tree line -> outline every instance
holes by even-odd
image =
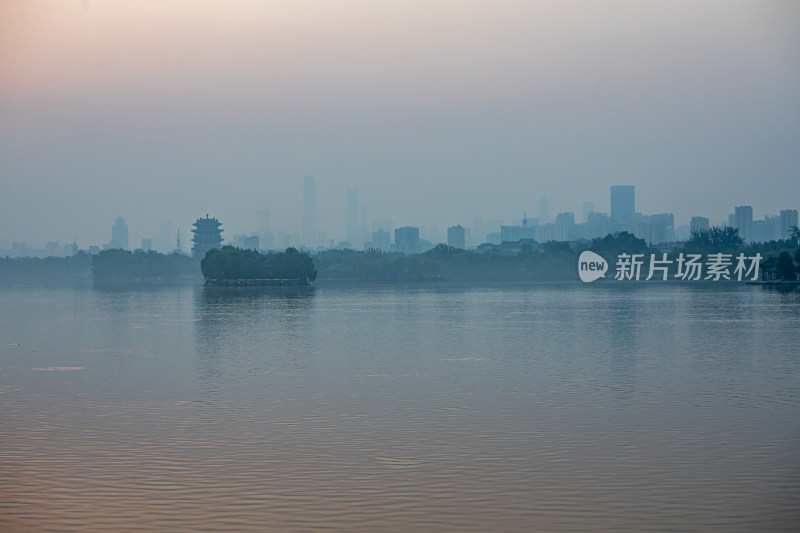
[[[315,254],[314,259],[321,280],[406,281],[452,280],[457,281],[566,281],[577,280],[577,261],[581,250],[592,250],[610,262],[607,277],[614,277],[616,258],[621,254],[642,254],[643,270],[646,275],[652,253],[660,261],[664,253],[628,232],[619,232],[589,241],[574,243],[554,241],[534,245],[521,243],[511,249],[499,246],[480,251],[457,249],[442,243],[422,254],[408,255],[378,251],[330,250]],[[788,239],[746,245],[735,228],[713,227],[707,230],[694,232],[688,241],[667,254],[669,260],[675,261],[680,254],[744,253],[748,258],[760,253],[763,258],[777,257],[779,273],[783,279],[793,279],[800,263],[800,248],[795,234]],[[672,264],[669,271],[671,280],[676,272],[677,264]]]
[[[187,256],[175,253],[169,254],[163,254],[153,251],[136,250],[132,252],[127,250],[119,249],[111,249],[103,251],[92,257],[92,271],[96,280],[117,281],[150,280],[174,280],[180,277],[198,277],[197,261]]]
[[[241,249],[231,246],[223,246],[222,248],[210,250],[201,261],[200,266],[205,280],[271,279],[296,280],[303,284],[312,282],[316,279],[317,273],[313,260],[308,254],[299,252],[296,248],[288,248],[283,252],[263,254],[252,250]]]

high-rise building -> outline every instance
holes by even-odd
[[[745,243],[749,243],[753,241],[753,210],[751,206],[736,206],[735,208],[733,220],[733,227],[739,230],[739,236],[743,239]]]
[[[266,208],[257,210],[257,222],[258,232],[261,234],[270,231],[270,210]]]
[[[259,250],[259,235],[238,235],[235,239],[238,247],[243,249],[257,251]]]
[[[160,220],[158,231],[153,235],[152,240],[153,249],[163,253],[169,253],[173,248],[174,243],[173,236],[171,229],[171,223],[167,220]]]
[[[361,240],[360,235],[359,213],[358,190],[356,189],[347,189],[347,219],[346,236],[351,246],[360,247],[359,242]]]
[[[574,213],[570,212],[563,212],[556,215],[555,223],[553,229],[555,234],[553,240],[562,241],[567,241],[574,240],[576,236],[575,221]]]
[[[372,240],[369,246],[365,245],[366,248],[378,249],[384,251],[389,251],[391,248],[391,232],[381,229],[378,230],[372,233]]]
[[[604,236],[608,230],[607,226],[609,221],[609,217],[606,213],[590,212],[588,216],[583,233],[583,237],[589,239],[600,238]]]
[[[708,218],[699,216],[693,216],[690,220],[690,230],[695,233],[709,230],[710,226],[710,222]]]
[[[674,235],[674,215],[671,213],[665,213],[661,214],[655,214],[648,217],[648,231],[647,240],[649,244],[656,244],[672,242],[675,240]]]
[[[764,220],[754,220],[752,238],[754,242],[764,242],[773,241],[779,239],[780,216],[774,215],[765,215]]]
[[[367,207],[363,203],[360,207],[359,232],[361,239],[362,240],[366,238],[369,232],[368,222],[367,217]]]
[[[462,249],[466,248],[465,236],[466,238],[465,228],[460,225],[455,225],[457,226],[452,226],[447,229],[447,244],[452,247]]]
[[[304,177],[303,192],[303,243],[308,246],[317,246],[316,209],[315,180],[314,175],[308,175]]]
[[[610,188],[611,196],[611,218],[619,222],[633,222],[635,211],[635,187],[631,185],[617,185]]]
[[[780,210],[779,235],[779,239],[789,239],[790,235],[789,233],[792,227],[798,227],[798,210]]]
[[[406,254],[414,254],[419,253],[420,249],[419,228],[407,226],[408,227],[395,228],[395,251]]]
[[[269,250],[275,248],[275,238],[274,233],[270,231],[270,210],[265,208],[257,210],[257,226],[259,238],[259,244],[262,249]]]
[[[588,222],[590,213],[594,212],[595,209],[594,202],[590,201],[585,201],[587,202],[583,202],[582,209],[582,216],[583,214],[582,222]]]
[[[108,245],[108,248],[118,248],[126,250],[128,249],[128,227],[123,218],[122,217],[118,217],[112,226],[111,233],[111,240]]]
[[[472,231],[472,239],[476,244],[480,244],[485,242],[486,236],[486,231],[484,221],[484,219],[479,217],[473,220]]]
[[[209,218],[208,213],[205,218],[200,218],[192,225],[196,228],[191,231],[194,233],[193,240],[192,256],[195,257],[203,258],[208,251],[212,249],[221,247],[222,240],[221,233],[222,233],[221,224],[216,218]]]
[[[502,242],[517,242],[523,240],[535,241],[536,236],[536,230],[534,225],[528,225],[528,220],[526,215],[524,215],[522,221],[522,225],[500,226],[500,236]]]
[[[543,225],[549,223],[549,202],[546,196],[545,196],[539,200],[539,215],[538,219],[540,224]]]

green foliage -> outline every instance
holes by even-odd
[[[439,262],[452,255],[463,251],[450,248],[445,245],[440,245],[423,254],[415,255],[406,255],[398,253],[388,253],[377,250],[360,251],[350,250],[330,250],[319,253],[313,259],[322,279],[377,281],[405,281],[433,279],[438,277]]]
[[[571,254],[572,250],[568,242],[560,241],[549,241],[542,244],[541,251],[547,254],[563,255],[566,254]]]
[[[313,260],[308,254],[299,252],[296,248],[288,248],[283,252],[277,253],[261,254],[252,250],[246,250],[230,246],[224,246],[220,249],[211,249],[201,261],[201,269],[205,278],[218,280],[231,279],[296,279],[303,283],[307,283],[315,280],[317,275]]]
[[[784,280],[796,280],[795,267],[789,252],[784,250],[780,252],[777,260],[776,269],[780,278]]]
[[[122,281],[140,279],[175,279],[184,274],[194,273],[196,268],[196,262],[186,256],[179,254],[171,254],[167,255],[152,251],[137,250],[133,252],[120,249],[112,249],[103,251],[92,257],[92,270],[97,280],[117,280]]]
[[[285,252],[268,254],[266,260],[268,267],[273,273],[273,277],[281,279],[297,279],[303,282],[312,282],[316,279],[317,273],[313,260],[307,253],[302,253],[290,246]]]
[[[800,228],[797,227],[799,226],[794,225],[792,226],[791,226],[787,232],[790,240],[797,244],[800,244]]]
[[[622,253],[637,254],[641,253],[646,254],[649,250],[646,242],[642,239],[637,238],[632,234],[628,232],[617,232],[601,238],[596,238],[592,240],[590,249],[604,257],[615,258]]]
[[[704,253],[733,252],[744,244],[743,240],[739,235],[738,229],[725,226],[713,226],[706,230],[692,230],[690,238],[683,248],[685,252],[694,253]]]
[[[0,278],[29,279],[79,280],[91,279],[91,256],[83,252],[79,252],[75,255],[70,257],[57,257],[35,258],[28,257],[10,258],[0,258]]]
[[[319,253],[314,257],[321,279],[340,280],[387,281],[420,281],[444,279],[458,281],[522,281],[571,280],[577,278],[576,269],[577,253],[566,243],[553,243],[543,245],[542,250],[530,245],[522,245],[517,253],[496,249],[480,252],[458,249],[441,244],[422,254],[410,255],[372,251],[361,252],[352,250],[332,250]]]

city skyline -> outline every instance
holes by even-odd
[[[753,205],[732,206],[726,221],[714,222],[702,215],[695,215],[688,221],[676,221],[673,213],[643,213],[637,209],[637,187],[629,185],[613,185],[609,187],[609,212],[587,210],[595,201],[583,201],[581,218],[571,211],[556,213],[554,218],[548,216],[549,202],[546,197],[539,199],[539,217],[529,217],[525,210],[520,218],[488,219],[478,216],[472,219],[472,224],[452,224],[442,227],[410,223],[400,226],[386,219],[366,220],[367,207],[359,202],[359,190],[347,188],[343,214],[346,220],[346,233],[329,233],[330,228],[317,226],[315,180],[314,175],[306,175],[302,181],[303,230],[291,233],[281,230],[277,235],[271,231],[270,210],[265,208],[257,210],[257,224],[242,233],[229,232],[220,242],[228,245],[265,250],[286,248],[290,246],[313,249],[346,247],[359,250],[373,247],[389,251],[394,246],[406,252],[417,247],[396,242],[399,233],[406,242],[408,231],[415,231],[414,241],[426,241],[431,245],[456,243],[456,247],[474,247],[485,242],[491,244],[528,240],[540,242],[589,240],[620,231],[627,231],[651,244],[686,241],[692,230],[706,229],[710,226],[728,226],[736,228],[745,242],[759,242],[784,238],[790,227],[798,224],[798,209],[789,208],[755,218]],[[69,255],[79,248],[95,253],[103,249],[114,248],[155,250],[162,252],[180,251],[188,253],[181,245],[171,246],[165,236],[171,225],[170,221],[160,219],[157,232],[135,239],[128,247],[128,225],[123,217],[117,216],[111,228],[111,240],[79,245],[76,237],[71,244],[50,240],[43,246],[25,241],[0,241],[0,252],[17,256],[30,252]],[[207,215],[194,221],[193,227],[208,220]]]

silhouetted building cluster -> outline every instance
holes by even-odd
[[[392,220],[373,220],[369,231],[366,206],[360,203],[358,189],[348,189],[346,196],[346,240],[335,241],[317,226],[316,180],[312,174],[303,178],[302,233],[288,233],[282,229],[276,234],[271,231],[268,208],[257,211],[257,231],[249,234],[234,235],[228,242],[240,248],[259,251],[280,250],[293,247],[317,250],[336,248],[368,249],[409,254],[421,253],[442,242],[459,249],[486,248],[483,244],[511,248],[520,243],[536,244],[552,241],[578,241],[599,238],[618,232],[628,232],[665,252],[691,237],[691,232],[703,232],[716,225],[725,225],[737,229],[740,237],[747,243],[787,239],[792,228],[798,226],[798,209],[787,209],[756,220],[750,205],[736,206],[726,221],[715,225],[705,216],[692,216],[689,225],[676,227],[673,213],[643,214],[636,211],[636,193],[634,185],[615,185],[610,187],[610,214],[594,211],[594,202],[584,202],[582,206],[582,221],[578,223],[573,212],[559,212],[551,219],[549,201],[545,195],[539,202],[539,218],[529,218],[525,212],[521,220],[506,225],[500,220],[474,219],[472,227],[452,225],[443,233],[435,226],[406,226],[395,228]],[[79,252],[77,242],[65,245],[50,241],[43,247],[22,242],[6,243],[0,240],[0,256],[23,257],[69,256]],[[221,247],[223,243],[221,221],[208,215],[193,223],[192,256],[202,258],[208,250]],[[170,221],[162,220],[153,236],[141,238],[141,250],[183,254],[179,228],[173,241]],[[122,217],[117,217],[111,227],[111,239],[102,249],[129,249],[129,227]],[[84,249],[90,254],[100,253],[101,247],[93,245]]]

